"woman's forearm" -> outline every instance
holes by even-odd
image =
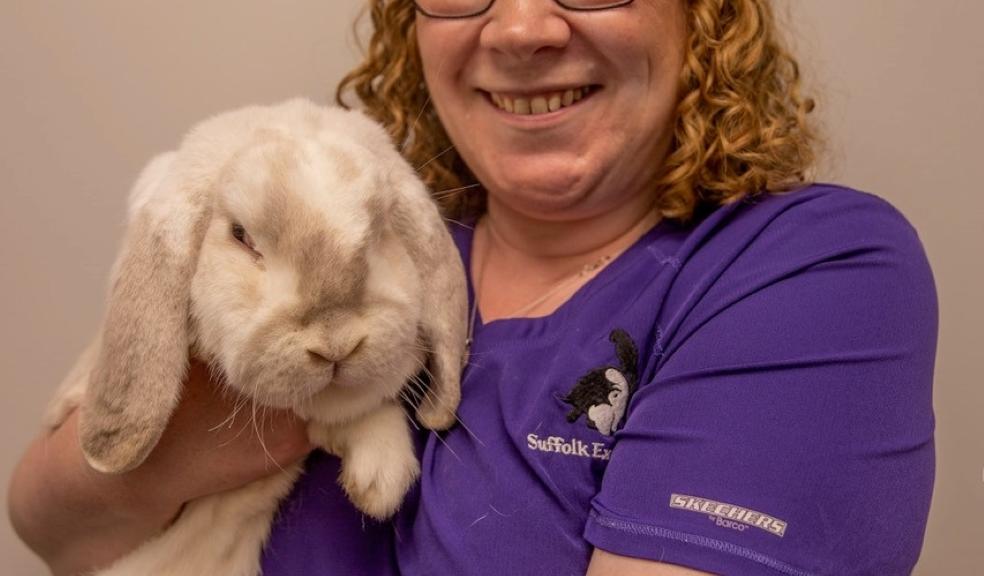
[[[78,411],[72,413],[58,429],[35,440],[27,450],[13,476],[8,497],[8,508],[14,528],[27,545],[46,561],[56,576],[83,573],[109,564],[159,533],[177,517],[183,504],[208,495],[235,488],[277,472],[305,457],[312,448],[306,433],[307,423],[285,410],[265,409],[259,423],[252,420],[247,409],[238,421],[235,416],[243,406],[241,397],[223,392],[221,385],[210,381],[208,367],[193,360],[183,387],[181,399],[156,447],[139,467],[123,474],[109,475],[92,470],[84,459],[77,435]]]
[[[56,576],[84,573],[108,564],[132,550],[161,530],[176,513],[179,506],[164,506],[150,497],[153,486],[137,486],[143,479],[133,474],[105,475],[93,470],[86,463],[79,448],[76,430],[76,415],[73,414],[61,427],[34,440],[20,461],[11,481],[8,496],[8,509],[14,528],[23,541],[45,561]]]

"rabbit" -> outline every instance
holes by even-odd
[[[130,193],[124,243],[112,270],[107,309],[100,331],[77,361],[49,405],[44,424],[54,430],[78,407],[80,444],[89,466],[105,474],[122,473],[140,465],[156,445],[179,399],[183,379],[192,355],[221,370],[226,384],[260,405],[291,409],[307,421],[310,441],[341,458],[340,484],[356,507],[377,520],[392,516],[420,472],[401,396],[408,381],[426,365],[432,380],[411,409],[422,426],[437,430],[452,426],[460,396],[459,379],[466,355],[467,293],[464,270],[453,241],[427,191],[381,127],[361,113],[295,99],[275,106],[252,106],[217,115],[192,128],[176,150],[156,157],[145,167]],[[102,576],[215,574],[251,576],[258,573],[260,554],[278,506],[302,470],[299,464],[241,488],[189,502],[175,521],[157,537],[98,573]]]

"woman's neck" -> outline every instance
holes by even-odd
[[[533,218],[514,210],[490,198],[487,211],[481,222],[484,235],[479,241],[488,244],[487,249],[498,262],[512,262],[525,268],[533,267],[531,272],[540,271],[551,277],[554,272],[570,271],[601,257],[613,256],[628,247],[660,220],[646,199],[618,207],[603,214],[580,219],[560,220]]]
[[[491,201],[487,213],[479,221],[474,237],[471,266],[471,274],[476,287],[478,303],[484,321],[516,316],[540,316],[550,313],[564,302],[580,287],[657,223],[660,217],[648,206],[628,206],[606,214],[581,220],[559,221],[532,219]]]

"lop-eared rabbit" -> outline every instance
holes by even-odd
[[[308,422],[311,441],[342,459],[339,482],[357,508],[380,520],[393,514],[420,471],[400,393],[424,366],[431,381],[415,405],[416,420],[429,429],[451,427],[459,399],[459,379],[465,353],[467,296],[462,262],[428,191],[394,147],[384,130],[359,112],[321,106],[299,99],[274,106],[253,106],[217,115],[192,128],[177,150],[154,158],[143,171],[130,194],[127,229],[112,275],[106,314],[100,332],[70,372],[47,412],[46,427],[56,428],[74,408],[80,409],[79,438],[87,462],[100,473],[122,473],[140,465],[156,445],[179,399],[190,356],[200,359],[222,374],[225,384],[261,406],[290,408]],[[189,502],[175,522],[160,535],[99,573],[103,576],[192,575],[252,576],[259,572],[259,557],[280,500],[287,494],[301,470],[300,464],[241,488]]]

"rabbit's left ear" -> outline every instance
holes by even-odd
[[[428,367],[431,373],[429,387],[417,406],[416,415],[421,424],[430,429],[438,430],[450,427],[456,419],[455,413],[460,399],[460,376],[466,357],[465,342],[467,335],[467,287],[465,273],[459,254],[442,218],[424,186],[408,166],[405,171],[398,169],[391,173],[391,190],[386,191],[389,202],[387,217],[393,229],[406,247],[424,283],[421,334],[430,353]]]
[[[177,176],[173,154],[153,160],[139,178],[132,193],[129,220],[122,250],[116,262],[101,339],[101,346],[80,411],[80,443],[89,465],[102,472],[115,473],[127,471],[141,464],[158,441],[178,401],[188,364],[189,332],[188,328],[190,288],[211,206],[204,190],[194,188]]]

